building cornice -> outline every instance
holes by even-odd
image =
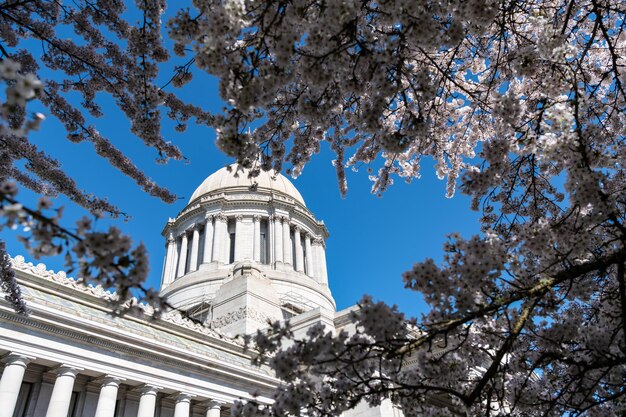
[[[70,277],[63,271],[55,272],[46,268],[45,264],[41,263],[37,265],[25,262],[23,256],[19,255],[10,259],[19,284],[28,287],[107,313],[111,313],[111,302],[117,301],[117,295],[98,286],[87,285],[80,280]],[[217,346],[228,351],[241,352],[243,348],[243,342],[224,335],[215,329],[207,327],[184,317],[178,311],[164,312],[158,319],[152,318],[153,308],[146,304],[138,303],[134,305],[140,310],[126,313],[124,319],[155,327],[167,332],[180,335]],[[132,298],[126,305],[133,303]]]
[[[262,390],[272,390],[279,382],[274,376],[260,372],[260,369],[251,365],[245,367],[232,365],[222,359],[182,349],[170,349],[161,342],[139,340],[117,333],[109,332],[85,322],[79,322],[60,315],[54,310],[33,303],[29,305],[32,313],[28,316],[20,315],[12,311],[11,306],[3,300],[0,303],[0,322],[9,322],[26,329],[28,334],[36,336],[33,330],[63,338],[80,344],[91,350],[96,347],[112,352],[117,356],[121,353],[151,363],[168,366],[174,369],[183,369],[204,378],[211,374],[215,380],[236,381],[243,385],[252,384]],[[132,366],[124,367],[121,363],[116,363],[116,373],[132,379],[142,380],[142,373]],[[55,350],[49,346],[45,350],[45,354],[38,354],[38,359],[55,361],[64,356],[71,356],[69,352]],[[92,358],[88,369],[96,372],[105,370],[111,364],[104,362],[99,362]],[[5,336],[0,344],[11,343],[10,339]]]

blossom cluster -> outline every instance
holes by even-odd
[[[131,239],[114,226],[105,232],[96,231],[90,218],[84,217],[76,222],[76,227],[70,230],[61,225],[63,208],[54,208],[51,200],[46,197],[40,197],[36,208],[30,208],[23,205],[17,200],[17,186],[12,182],[6,181],[0,185],[0,217],[3,221],[0,225],[0,231],[5,228],[20,229],[24,234],[17,237],[35,258],[65,254],[67,272],[77,270],[81,280],[115,291],[116,297],[112,300],[115,311],[124,312],[128,309],[125,304],[130,298],[137,295],[152,306],[156,314],[160,314],[165,308],[165,303],[154,290],[145,288],[144,283],[148,274],[148,257],[143,243],[133,247]],[[0,254],[5,260],[0,272],[0,287],[6,299],[10,301],[17,312],[28,313],[5,249],[5,243],[0,240]]]
[[[388,397],[410,415],[586,415],[618,416],[624,414],[623,378],[626,360],[626,254],[626,163],[625,10],[617,0],[583,2],[565,1],[520,2],[397,0],[378,2],[364,0],[271,2],[260,0],[227,1],[205,0],[169,21],[170,36],[179,43],[178,50],[191,46],[197,65],[220,79],[220,93],[228,105],[216,121],[219,147],[245,165],[257,159],[263,167],[281,169],[285,162],[296,176],[326,142],[334,154],[340,192],[347,192],[346,168],[367,166],[375,193],[382,193],[397,178],[419,178],[424,157],[432,157],[437,177],[447,180],[446,192],[451,197],[457,187],[471,198],[473,209],[481,212],[482,235],[466,238],[451,234],[441,263],[424,260],[403,275],[406,288],[420,292],[430,310],[402,332],[401,318],[393,308],[364,299],[355,336],[320,331],[301,341],[282,335],[286,343],[270,338],[271,363],[285,382],[275,396],[274,415],[336,415],[362,401],[375,405]]]
[[[15,181],[45,196],[64,194],[93,213],[119,215],[119,208],[80,190],[54,159],[38,150],[23,133],[38,126],[41,116],[26,117],[26,102],[37,98],[65,125],[69,140],[91,142],[97,152],[149,193],[171,202],[176,197],[152,182],[89,121],[103,115],[96,96],[106,92],[129,119],[132,131],[163,160],[182,158],[180,151],[160,135],[162,114],[176,121],[181,132],[190,119],[216,128],[218,147],[244,165],[287,171],[296,177],[325,144],[334,152],[340,192],[347,193],[347,168],[367,167],[375,193],[382,193],[399,177],[409,181],[420,176],[424,158],[432,158],[437,177],[447,180],[446,193],[452,197],[457,187],[472,199],[472,208],[481,212],[482,235],[473,237],[450,236],[442,262],[423,260],[403,275],[406,287],[420,292],[430,309],[422,318],[408,321],[394,308],[364,297],[351,334],[314,327],[303,341],[295,339],[288,325],[274,324],[270,331],[256,336],[257,360],[267,359],[285,382],[275,393],[273,407],[261,407],[252,402],[232,408],[242,415],[338,415],[364,401],[374,406],[389,398],[408,415],[554,415],[623,416],[626,349],[626,187],[626,39],[624,6],[617,0],[566,1],[420,0],[293,0],[285,3],[262,0],[201,0],[168,21],[174,54],[188,59],[165,85],[184,86],[191,78],[192,64],[219,78],[219,92],[227,105],[217,116],[184,102],[157,84],[160,66],[170,58],[162,38],[163,0],[136,1],[142,19],[134,26],[124,20],[125,3],[117,0],[66,3],[40,1],[8,3],[0,15],[1,75],[7,86],[7,99],[1,110],[0,179],[5,226],[32,229],[31,250],[36,254],[51,253],[63,247],[58,217],[41,215],[50,205],[44,198],[37,209],[27,209],[14,200]],[[132,288],[146,275],[145,251],[112,228],[109,234],[91,231],[85,220],[74,233],[79,244],[68,252],[84,274],[97,277],[108,285]],[[18,48],[32,37],[44,44],[42,58]],[[41,66],[63,76],[37,82]],[[79,40],[63,39],[56,30],[61,26],[73,30]],[[1,289],[16,287],[8,273]],[[77,107],[68,97],[77,93],[84,101]]]
[[[94,216],[118,217],[123,214],[120,209],[92,191],[81,190],[75,179],[66,173],[59,162],[29,139],[29,132],[38,128],[46,116],[55,118],[65,127],[69,141],[91,143],[96,154],[134,181],[143,191],[168,203],[175,202],[176,195],[153,181],[123,152],[118,138],[108,138],[97,129],[98,119],[103,117],[103,95],[108,96],[130,123],[132,133],[156,153],[157,162],[183,159],[180,149],[162,136],[162,116],[175,121],[180,132],[192,117],[198,124],[211,125],[212,117],[209,113],[176,97],[170,88],[183,86],[191,79],[190,64],[167,65],[170,55],[163,42],[162,18],[166,5],[162,0],[136,1],[134,6],[118,0],[103,1],[50,2],[36,0],[25,2],[8,1],[1,7],[0,20],[0,83],[6,86],[6,99],[0,100],[0,185],[12,188],[22,186],[30,189],[46,200],[62,194]],[[128,250],[125,254],[93,250],[93,246],[99,246],[107,233],[79,236],[59,224],[62,208],[57,208],[54,215],[48,216],[42,212],[43,207],[28,208],[12,202],[15,192],[5,189],[0,202],[3,227],[23,228],[26,234],[21,239],[35,258],[72,250],[72,243],[81,242],[79,267],[85,279],[92,278],[123,290],[137,285],[146,275],[146,254],[142,246],[132,249],[123,243],[124,238],[113,230],[108,235],[114,248]],[[29,116],[27,109],[32,101],[38,101],[40,112]],[[161,75],[168,66],[175,69],[169,80]],[[33,41],[42,46],[33,49]],[[12,280],[8,288],[16,288]],[[105,267],[104,259],[112,263]],[[149,293],[148,298],[159,298]]]

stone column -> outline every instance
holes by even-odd
[[[234,218],[236,219],[235,226],[235,241],[234,262],[243,261],[243,256],[244,250],[243,246],[245,243],[243,236],[243,225],[242,223],[243,219],[243,215],[238,215]]]
[[[221,213],[215,216],[214,247],[213,253],[214,252],[213,258],[217,261],[223,263],[227,263],[228,248],[226,244],[227,240],[227,217]]]
[[[12,417],[14,412],[22,382],[25,371],[29,362],[35,358],[15,353],[11,353],[3,359],[6,364],[4,368],[0,382],[0,417]]]
[[[220,417],[222,403],[220,402],[215,401],[211,401],[208,406],[206,413],[206,417]]]
[[[253,228],[254,226],[253,235],[253,260],[259,263],[261,259],[260,246],[260,225],[261,219],[259,215],[253,215]],[[267,240],[267,235],[266,238]]]
[[[154,417],[155,413],[156,405],[156,399],[159,388],[151,385],[147,385],[142,388],[138,408],[137,417]]]
[[[192,235],[191,254],[190,259],[189,272],[196,271],[198,266],[198,261],[199,241],[200,239],[199,228],[196,224],[192,230]]]
[[[45,417],[67,417],[71,400],[72,392],[76,376],[79,373],[80,369],[64,365],[63,365],[55,371],[57,375]]]
[[[108,376],[103,379],[95,413],[95,417],[114,417],[118,390],[121,378]]]
[[[284,218],[282,227],[283,233],[283,259],[285,264],[293,265],[292,247],[290,235],[290,223],[288,218]]]
[[[321,254],[320,254],[322,247],[322,240],[318,238],[312,239],[312,244],[311,248],[312,252],[310,256],[310,264],[312,265],[312,269],[314,280],[321,284]]]
[[[178,266],[177,277],[181,277],[185,274],[187,257],[188,245],[188,240],[187,233],[186,231],[182,234],[181,241],[181,250],[180,250]]]
[[[190,409],[191,395],[185,393],[181,393],[177,396],[176,400],[174,412],[174,417],[190,417]]]
[[[294,234],[296,257],[295,255],[296,261],[296,271],[300,272],[304,272],[303,261],[303,251],[301,239],[300,227],[296,225],[294,228]]]
[[[305,242],[306,264],[306,271],[308,276],[314,277],[314,264],[315,264],[311,246],[311,235],[308,233],[306,233],[304,238]]]
[[[282,221],[283,219],[279,216],[274,215],[273,219],[274,223],[274,235],[275,259],[276,262],[284,262],[283,239]]]
[[[324,244],[322,239],[322,241],[319,248],[319,264],[318,262],[319,267],[320,283],[324,285],[328,285],[327,265],[326,263],[325,248]]]
[[[214,234],[213,221],[214,215],[206,215],[205,232],[205,237],[203,258],[202,263],[208,263],[212,262],[213,258],[212,259],[213,253],[213,244]]]
[[[173,273],[175,262],[176,243],[172,233],[169,233],[167,239],[167,245],[165,265],[164,268],[161,288],[163,288],[170,284],[174,279]]]

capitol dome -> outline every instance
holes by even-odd
[[[313,310],[335,312],[335,303],[328,287],[328,276],[326,267],[325,244],[328,232],[323,222],[317,220],[307,208],[301,194],[289,180],[280,174],[262,171],[258,177],[250,178],[247,170],[233,165],[220,169],[206,178],[193,193],[186,207],[173,219],[169,220],[163,231],[166,242],[166,256],[162,277],[161,294],[171,306],[227,334],[248,334],[266,326],[269,320],[280,320],[304,314]]]
[[[224,167],[207,177],[194,192],[190,198],[189,203],[202,196],[219,192],[230,192],[254,188],[285,195],[292,198],[299,203],[305,206],[305,202],[300,193],[292,183],[283,175],[274,171],[261,171],[257,177],[249,178],[247,170],[237,169],[237,165],[234,164],[229,167]]]

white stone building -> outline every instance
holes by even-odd
[[[330,328],[339,329],[350,325],[348,311],[337,312],[328,284],[325,253],[326,228],[307,208],[301,195],[286,177],[262,173],[253,183],[244,172],[236,176],[224,168],[209,176],[196,190],[187,205],[175,219],[170,219],[162,232],[167,241],[160,293],[189,319],[175,311],[152,321],[149,307],[142,307],[143,313],[130,313],[120,317],[110,315],[107,300],[114,296],[103,289],[83,286],[61,272],[48,271],[44,265],[32,265],[19,256],[13,259],[13,265],[32,314],[26,317],[15,314],[4,300],[0,300],[0,356],[3,367],[0,379],[0,417],[216,417],[228,415],[230,406],[235,400],[255,398],[270,405],[272,390],[279,382],[267,366],[251,366],[250,359],[235,335],[251,333],[267,325],[267,320],[289,319],[297,332],[305,332],[309,326],[321,322]],[[351,416],[393,416],[399,413],[386,403],[375,409],[364,407],[352,412]]]

